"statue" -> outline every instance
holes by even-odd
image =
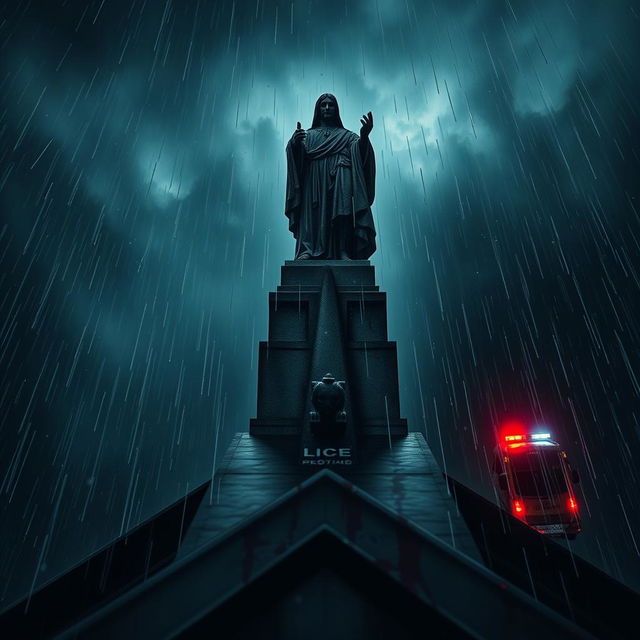
[[[296,239],[295,260],[315,259],[328,260],[368,259],[376,250],[374,225],[371,209],[375,194],[375,155],[368,137],[374,125],[371,111],[361,117],[360,136],[344,128],[335,96],[325,93],[316,100],[312,127],[305,131],[299,122],[286,148],[287,164],[287,179],[285,213],[289,220],[289,229]]]

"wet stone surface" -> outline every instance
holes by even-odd
[[[328,468],[341,475],[384,505],[388,509],[398,514],[469,556],[479,561],[480,557],[465,523],[459,515],[452,497],[448,493],[441,472],[422,435],[412,431],[406,438],[392,439],[390,448],[386,438],[377,438],[362,442],[354,453],[356,457],[351,465],[305,466],[300,464],[299,443],[294,439],[269,440],[252,437],[247,433],[238,433],[230,445],[182,545],[180,556],[186,555],[226,533],[247,517],[258,512],[320,470]]]

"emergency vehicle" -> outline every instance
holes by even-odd
[[[496,490],[503,508],[516,517],[543,534],[574,539],[581,530],[579,507],[574,488],[579,481],[578,472],[570,467],[566,453],[548,432],[506,431],[496,448],[492,470]]]

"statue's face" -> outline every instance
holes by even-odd
[[[330,97],[326,97],[321,101],[320,106],[320,112],[323,123],[328,124],[332,123],[335,119],[337,110],[337,106],[335,100]]]

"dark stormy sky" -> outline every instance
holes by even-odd
[[[245,429],[255,410],[257,342],[267,336],[267,292],[276,288],[281,264],[295,249],[283,213],[286,143],[298,120],[309,127],[314,101],[325,90],[337,95],[346,128],[358,130],[360,114],[372,110],[378,170],[375,210],[379,249],[372,259],[380,286],[388,292],[390,338],[398,340],[403,412],[413,429],[422,430],[445,469],[489,495],[487,464],[500,423],[513,418],[551,428],[581,472],[580,496],[585,529],[572,548],[610,573],[640,589],[638,458],[640,451],[640,239],[638,82],[640,10],[634,3],[578,0],[423,2],[413,0],[224,2],[160,0],[20,1],[4,2],[0,24],[0,480],[0,570],[3,605],[150,515],[209,477],[233,433]]]

